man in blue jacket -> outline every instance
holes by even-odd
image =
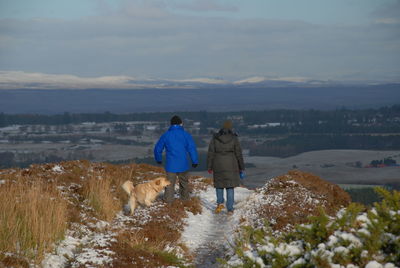
[[[174,199],[174,191],[176,178],[179,177],[179,187],[180,197],[183,201],[189,199],[188,178],[189,162],[188,155],[190,156],[192,167],[195,168],[198,166],[198,156],[196,146],[190,134],[183,129],[182,125],[182,121],[180,117],[175,115],[171,119],[171,125],[167,132],[162,135],[155,146],[154,151],[154,156],[157,163],[162,164],[162,155],[164,148],[166,151],[166,163],[165,168],[167,175],[167,179],[172,183],[165,188],[164,201],[170,204]]]

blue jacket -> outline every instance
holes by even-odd
[[[198,164],[198,158],[196,146],[190,134],[184,130],[182,126],[178,125],[172,125],[167,132],[162,135],[155,146],[154,151],[154,156],[157,162],[162,162],[162,153],[165,147],[166,151],[166,163],[165,170],[168,172],[186,172],[189,168],[188,153],[193,164]]]

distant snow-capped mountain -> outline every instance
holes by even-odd
[[[303,77],[287,77],[271,78],[256,76],[255,77],[245,78],[247,79],[239,80],[232,83],[237,84],[244,84],[259,83],[275,81],[274,82],[280,81],[283,82],[304,83],[310,80],[309,78]]]
[[[219,78],[209,78],[205,77],[201,78],[177,79],[146,79],[123,75],[92,77],[83,77],[75,75],[59,74],[32,73],[20,71],[0,71],[0,89],[128,89],[165,88],[180,88],[184,89],[197,88],[207,88],[214,87],[218,88],[225,87],[271,87],[294,86],[320,86],[336,84],[340,84],[340,82],[336,82],[320,80],[313,80],[309,78],[296,76],[297,77],[269,77],[257,76],[246,78],[240,80],[230,81]]]
[[[170,87],[189,88],[192,86],[211,85],[228,85],[231,83],[225,80],[212,78],[201,78],[183,79],[179,80],[175,79],[141,79],[129,76],[112,76],[90,77],[82,77],[74,75],[35,73],[31,73],[19,71],[0,71],[0,89],[12,89],[16,88],[39,89],[68,89],[109,88],[121,89],[152,88],[166,88]]]

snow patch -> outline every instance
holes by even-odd
[[[53,172],[58,173],[63,173],[64,171],[63,167],[59,165],[55,165],[52,169]]]
[[[215,214],[214,210],[216,206],[216,192],[214,187],[210,186],[206,190],[199,193],[202,209],[202,213],[195,215],[189,212],[186,221],[186,227],[182,233],[181,240],[187,245],[191,252],[197,253],[203,249],[211,249],[210,245],[217,246],[218,249],[229,248],[229,244],[233,243],[234,237],[234,233],[239,222],[239,218],[235,215],[236,211],[240,210],[243,205],[247,200],[248,196],[253,193],[253,191],[242,187],[235,187],[235,210],[234,215],[228,216],[226,211],[223,211],[219,214]]]
[[[364,267],[367,268],[383,268],[383,266],[379,263],[376,261],[371,261]]]
[[[112,257],[115,253],[108,249],[112,242],[116,241],[115,234],[111,232],[105,233],[97,233],[88,229],[86,226],[82,225],[79,226],[75,225],[77,227],[77,231],[68,230],[66,238],[59,243],[55,249],[54,253],[46,255],[42,263],[43,268],[65,267],[69,264],[73,267],[80,267],[83,265],[87,264],[106,265],[112,263]],[[68,262],[73,259],[72,263]]]

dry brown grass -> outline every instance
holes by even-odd
[[[195,214],[201,213],[200,198],[195,197],[184,201],[177,199],[172,203],[166,205],[153,213],[150,221],[143,225],[138,230],[124,231],[118,236],[117,241],[113,246],[112,250],[118,254],[118,256],[124,256],[115,260],[112,267],[133,267],[132,264],[138,265],[134,267],[162,267],[171,265],[179,267],[180,261],[175,257],[173,253],[167,253],[164,251],[167,245],[176,245],[180,238],[184,225],[183,220],[186,216],[186,211],[190,211]],[[192,258],[184,245],[179,244],[179,246],[185,253],[187,260]],[[151,264],[145,261],[151,259]]]
[[[138,243],[136,235],[134,234],[128,235],[124,234],[117,237],[118,243],[113,244],[113,251],[118,253],[119,257],[114,259],[112,266],[117,268],[124,267],[145,267],[149,268],[168,267],[188,267],[181,264],[183,263],[178,259],[174,253],[169,253],[158,249],[153,247],[145,241]]]
[[[62,237],[67,227],[67,223],[78,222],[85,224],[82,220],[82,206],[84,202],[94,209],[85,210],[84,213],[110,222],[127,201],[129,196],[120,188],[126,180],[130,180],[135,184],[150,180],[165,174],[162,168],[144,164],[113,165],[102,163],[92,163],[88,161],[72,161],[56,164],[62,168],[62,173],[54,170],[55,164],[33,165],[26,169],[19,169],[3,171],[0,180],[4,179],[8,182],[0,186],[0,267],[28,267],[31,262],[40,263],[44,254],[51,251],[53,243]],[[173,204],[167,205],[156,211],[151,215],[152,219],[138,230],[122,233],[112,247],[116,255],[113,267],[133,267],[132,261],[139,267],[179,266],[180,262],[173,253],[163,251],[167,245],[176,245],[184,226],[183,220],[186,216],[185,210],[195,214],[201,211],[200,199],[193,198],[187,201],[176,200]],[[56,186],[62,186],[63,197],[62,199]],[[15,255],[6,255],[7,252]],[[184,245],[179,246],[184,249]]]
[[[296,170],[293,170],[284,175],[276,177],[269,186],[267,194],[272,195],[276,194],[282,197],[283,201],[281,205],[267,204],[259,208],[258,213],[261,218],[272,219],[276,222],[272,227],[278,230],[286,228],[288,224],[294,225],[308,222],[308,216],[318,216],[322,207],[328,215],[334,216],[340,208],[349,206],[351,199],[349,194],[342,190],[339,186],[326,181],[313,174]],[[305,198],[312,198],[319,201],[319,203],[311,203],[305,202]],[[305,194],[304,188],[312,195],[308,197]],[[299,184],[293,184],[289,182],[294,180]]]
[[[62,238],[67,227],[67,206],[66,202],[59,194],[53,183],[44,183],[40,181],[27,181],[20,177],[14,177],[14,182],[9,181],[0,187],[0,252],[9,252],[21,257],[22,259],[26,258],[37,263],[41,261],[45,253],[52,249],[53,243]],[[1,260],[7,262],[7,258],[4,255]]]
[[[89,205],[93,208],[99,218],[107,221],[111,221],[117,212],[121,210],[123,204],[127,202],[128,198],[125,192],[122,191],[121,186],[126,180],[131,180],[136,184],[146,180],[152,179],[158,176],[157,173],[163,171],[151,166],[143,164],[115,165],[103,163],[92,163],[91,165],[90,173],[86,172],[85,179],[83,182],[82,195],[87,200]],[[77,175],[81,176],[81,170],[76,170]],[[69,168],[68,166],[64,165],[67,170],[71,170],[73,166]],[[68,175],[64,173],[64,177],[68,177]]]
[[[182,206],[188,211],[192,212],[194,215],[201,214],[202,210],[201,202],[199,197],[197,196],[193,196],[195,197],[192,197],[188,200],[183,201],[179,200],[181,203],[182,201]]]
[[[206,178],[198,176],[191,176],[190,180],[191,186],[193,191],[201,191],[206,190],[208,186],[213,185],[213,179],[211,178]]]
[[[146,244],[153,248],[160,250],[164,249],[166,245],[175,243],[181,236],[184,226],[183,219],[187,217],[185,210],[191,211],[196,214],[201,212],[200,200],[196,197],[184,201],[177,199],[172,203],[168,204],[152,215],[152,220],[149,222],[138,232],[135,235],[139,237],[145,237],[146,241]]]
[[[351,202],[351,198],[349,194],[337,185],[324,180],[313,174],[296,170],[292,170],[287,173],[293,178],[293,179],[312,192],[319,195],[323,196],[327,202],[324,208],[329,215],[335,214],[338,209],[342,207],[347,207]]]
[[[93,174],[83,185],[83,190],[82,188],[84,198],[88,201],[88,205],[93,208],[96,213],[99,217],[101,219],[108,221],[112,220],[117,212],[121,209],[121,203],[114,195],[111,191],[111,179],[107,177],[98,177]]]

